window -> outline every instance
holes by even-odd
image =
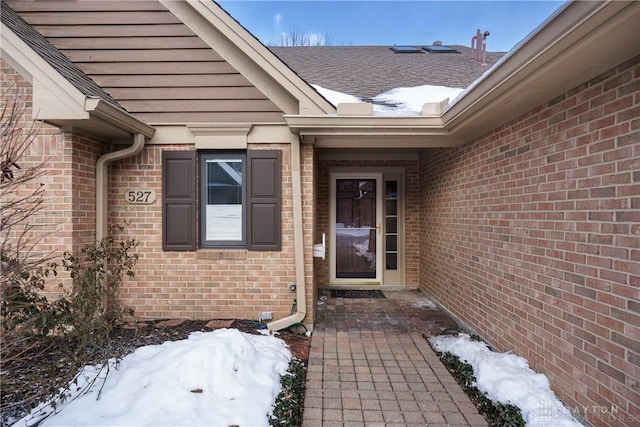
[[[246,155],[242,153],[215,153],[205,152],[200,154],[200,223],[201,227],[200,236],[200,246],[206,247],[231,246],[246,246],[246,194],[245,190],[246,168]]]
[[[163,175],[163,251],[191,251],[196,249],[196,227],[199,227],[199,246],[205,248],[246,248],[250,250],[281,250],[281,152],[277,150],[257,150],[237,151],[223,150],[199,152],[198,168],[196,168],[196,151],[162,151]],[[196,204],[200,208],[199,224],[196,226]],[[196,195],[196,173],[199,178],[199,190]]]

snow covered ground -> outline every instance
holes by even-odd
[[[46,419],[40,426],[232,426],[266,426],[274,403],[281,389],[280,376],[286,373],[291,355],[283,340],[273,336],[247,334],[234,329],[222,329],[211,332],[194,332],[185,340],[141,347],[118,362],[111,360],[108,367],[86,366],[71,388],[72,396],[57,408],[57,413]],[[12,427],[26,427],[34,424],[52,410],[51,404],[43,404],[28,416],[15,423]]]
[[[572,415],[568,409],[558,400],[552,391],[547,377],[530,369],[526,359],[509,353],[500,353],[491,351],[485,343],[471,340],[469,335],[461,334],[457,336],[440,336],[428,338],[432,345],[438,352],[449,352],[472,366],[476,380],[475,386],[492,400],[505,404],[511,404],[519,408],[528,427],[584,427]]]
[[[40,426],[232,426],[266,426],[280,388],[280,376],[286,373],[292,355],[283,340],[269,335],[250,335],[234,329],[220,329],[212,332],[194,332],[188,339],[141,347],[118,362],[111,360],[108,366],[87,366],[70,386],[71,397],[57,406],[54,414],[44,420]],[[545,376],[530,369],[525,359],[508,353],[492,352],[485,343],[472,341],[468,335],[462,334],[458,336],[441,336],[429,338],[436,351],[452,353],[473,367],[477,388],[487,394],[490,399],[519,406],[528,427],[582,427],[579,423],[554,395]],[[39,405],[31,414],[15,423],[12,427],[27,427],[33,425],[53,411],[51,403]]]

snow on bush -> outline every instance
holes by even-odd
[[[512,404],[520,409],[527,426],[532,427],[583,427],[573,416],[570,412],[557,398],[551,389],[548,379],[544,374],[537,373],[530,368],[526,359],[509,353],[500,353],[492,351],[486,343],[472,340],[468,334],[461,334],[456,336],[440,336],[428,338],[435,351],[444,353],[448,352],[456,356],[464,362],[472,366],[476,380],[474,385],[490,399],[505,404]]]

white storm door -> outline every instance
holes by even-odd
[[[382,257],[383,253],[382,218],[383,220],[382,174],[372,173],[337,173],[331,175],[330,223],[331,227],[330,254],[331,283],[336,284],[381,284],[383,267]]]

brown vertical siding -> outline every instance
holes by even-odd
[[[282,122],[281,110],[157,1],[34,1],[8,0],[10,6],[122,105],[139,119],[152,124],[196,122]]]
[[[421,287],[500,350],[510,350],[527,358],[534,369],[546,373],[560,399],[596,426],[637,425],[640,415],[640,220],[640,56],[568,92],[461,148],[426,151],[420,165],[422,191],[421,228]]]

